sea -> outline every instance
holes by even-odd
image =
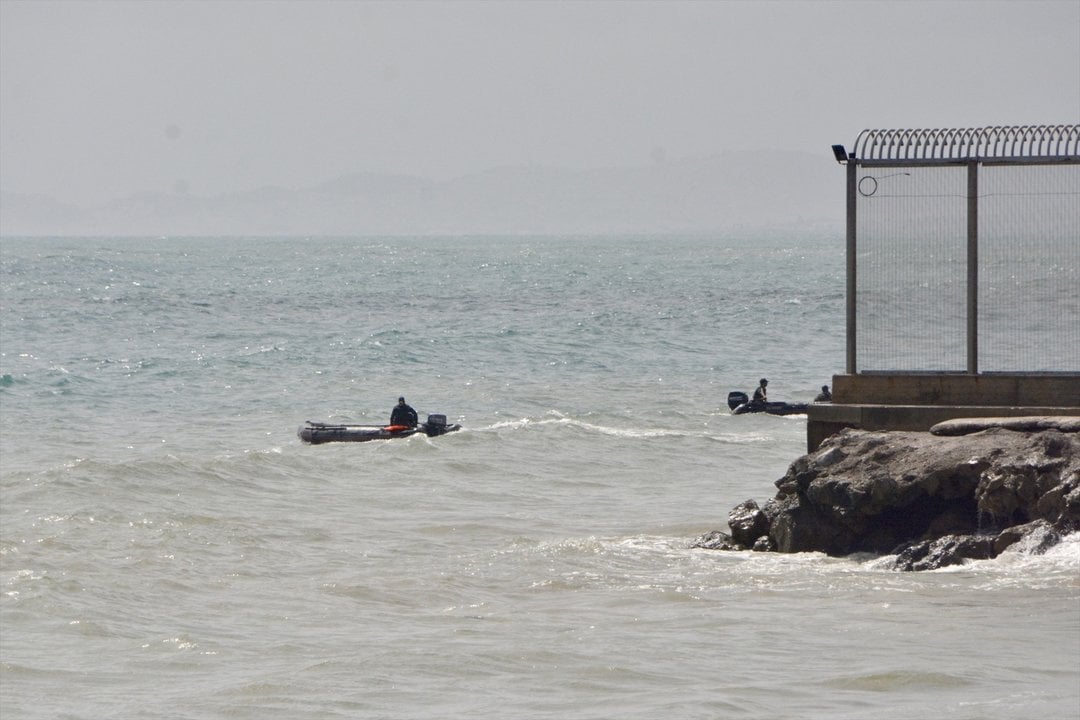
[[[583,237],[4,238],[0,243],[0,715],[4,720],[357,718],[626,720],[654,718],[1051,720],[1080,718],[1080,537],[1074,535],[1042,556],[1016,552],[931,572],[897,573],[883,558],[711,551],[691,547],[700,535],[725,528],[728,511],[746,499],[769,500],[789,465],[806,451],[806,416],[730,415],[726,395],[769,378],[770,400],[808,401],[844,367],[844,246],[842,230],[739,230],[713,236]],[[305,422],[385,424],[400,394],[423,416],[440,413],[463,428],[449,435],[362,443],[302,444],[296,431]]]

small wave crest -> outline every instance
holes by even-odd
[[[477,431],[527,430],[535,428],[569,428],[593,434],[619,438],[638,439],[667,439],[678,438],[701,439],[734,444],[765,442],[774,439],[769,436],[758,433],[738,433],[734,432],[720,433],[710,432],[709,428],[705,427],[698,429],[679,429],[656,427],[643,427],[615,426],[589,422],[569,417],[562,416],[542,419],[525,418],[514,420],[500,421]]]

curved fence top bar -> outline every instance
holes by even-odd
[[[940,162],[975,160],[1061,160],[1080,161],[1080,125],[1033,125],[1029,126],[1002,126],[956,129],[914,129],[862,130],[854,144],[856,160]]]

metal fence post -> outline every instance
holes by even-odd
[[[856,213],[857,191],[857,164],[854,154],[847,163],[846,214],[846,373],[852,375],[856,373],[857,367],[856,344],[856,294],[857,290],[856,277],[857,268],[856,255]]]
[[[978,374],[978,161],[973,160],[968,163],[967,172],[967,314],[966,321],[967,373]]]

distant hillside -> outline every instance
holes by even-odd
[[[843,175],[826,153],[734,153],[641,166],[577,171],[535,167],[504,167],[443,182],[407,176],[368,174],[350,175],[312,187],[293,189],[270,187],[212,197],[172,194],[143,194],[91,208],[75,208],[42,196],[0,195],[0,235],[370,235],[489,234],[647,234],[715,232],[740,228],[802,225],[841,225],[843,216]]]

